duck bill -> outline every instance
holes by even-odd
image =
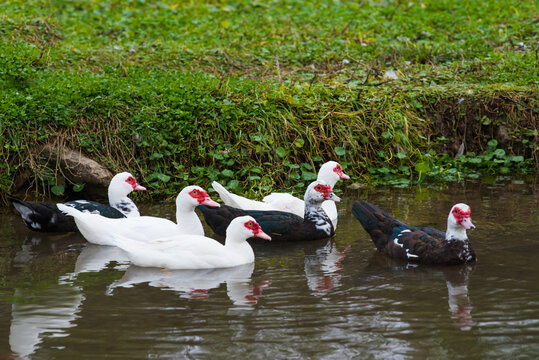
[[[460,224],[466,229],[475,229],[475,227],[472,222],[470,217],[464,217]]]
[[[350,179],[350,176],[346,174],[343,172],[341,172],[340,177],[340,179],[344,179],[346,180]]]
[[[144,191],[148,190],[146,188],[138,184],[137,184],[134,189],[135,190]]]
[[[206,205],[212,207],[220,207],[220,204],[211,199],[212,198],[207,197],[199,204]]]
[[[270,241],[272,240],[271,237],[264,232],[263,231],[259,231],[255,236],[255,237]]]
[[[333,193],[332,194],[325,198],[325,200],[330,200],[336,202],[340,202],[341,200],[341,198],[340,198]]]

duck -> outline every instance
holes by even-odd
[[[316,240],[333,237],[336,232],[331,221],[321,206],[325,200],[329,200],[337,202],[342,200],[334,194],[329,184],[323,181],[316,181],[309,184],[304,197],[305,206],[303,218],[293,213],[273,210],[244,210],[225,205],[218,208],[212,208],[202,205],[197,207],[203,215],[206,222],[216,235],[223,236],[228,225],[235,217],[248,215],[253,217],[261,226],[264,232],[268,233],[274,241],[293,241]]]
[[[183,235],[187,234],[200,235],[204,235],[204,230],[202,224],[195,211],[195,207],[202,204],[211,207],[219,207],[220,204],[212,200],[204,189],[196,185],[192,185],[184,188],[178,195],[176,199],[176,223],[170,220],[164,218],[149,216],[142,216],[137,218],[111,219],[101,216],[82,212],[74,208],[61,204],[57,204],[58,209],[73,217],[80,232],[88,242],[99,245],[114,245],[112,238],[112,234],[118,234],[139,241],[148,241],[152,239],[174,235]]]
[[[213,189],[217,192],[224,203],[226,205],[245,210],[276,210],[290,212],[298,216],[303,217],[305,208],[304,201],[288,193],[272,193],[264,197],[262,201],[256,201],[231,193],[222,185],[215,181],[212,184]],[[343,179],[350,179],[350,176],[344,173],[341,165],[335,161],[328,161],[321,166],[317,176],[317,180],[326,182],[333,190],[338,180]],[[322,207],[330,219],[335,229],[336,228],[338,215],[336,206],[334,201],[323,201]]]
[[[228,268],[254,262],[255,256],[252,248],[246,240],[251,237],[255,237],[270,241],[271,237],[265,233],[255,219],[250,216],[238,216],[231,221],[226,230],[226,239],[224,245],[211,238],[199,235],[177,235],[145,242],[137,241],[119,234],[113,234],[114,244],[125,251],[132,264],[142,267],[153,267],[164,268],[170,270],[193,269]]]
[[[365,201],[355,201],[352,207],[352,213],[360,222],[363,227],[369,234],[377,249],[392,258],[433,265],[452,265],[468,263],[476,260],[476,255],[468,239],[466,230],[475,228],[471,219],[471,208],[467,204],[459,203],[452,207],[447,220],[447,229],[445,233],[434,228],[429,227],[423,228],[410,226],[396,219],[376,206]]]
[[[97,202],[85,200],[78,200],[66,202],[65,205],[79,210],[83,212],[100,214],[105,217],[113,219],[138,217],[140,214],[136,205],[128,196],[133,190],[142,191],[146,190],[146,188],[138,184],[134,176],[128,172],[122,172],[117,174],[112,178],[108,188],[108,196],[110,206]],[[8,199],[20,214],[27,227],[31,230],[41,232],[51,232],[60,233],[79,232],[73,218],[58,210],[55,204],[47,202],[40,202],[26,201],[11,195],[7,195]]]

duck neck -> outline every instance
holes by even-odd
[[[240,242],[234,234],[227,231],[226,234],[225,244],[225,248],[232,251],[234,254],[242,259],[242,263],[254,262],[255,257],[254,252],[250,244],[245,240]]]
[[[109,202],[110,206],[118,210],[123,213],[126,217],[140,216],[138,209],[134,202],[126,195],[119,195],[113,191],[109,189],[108,194]]]
[[[123,191],[118,191],[118,189],[115,190],[112,186],[109,186],[108,191],[108,196],[109,202],[111,205],[119,203],[123,201],[130,200],[127,196]]]
[[[332,189],[336,186],[335,185],[339,179],[339,177],[333,175],[323,174],[319,174],[317,178],[318,181],[323,181],[327,183]]]
[[[191,207],[185,211],[185,208],[177,205],[176,218],[177,225],[181,233],[183,234],[204,235],[204,230],[201,222],[195,211],[195,207]]]
[[[463,241],[468,240],[466,229],[458,224],[456,225],[448,222],[448,225],[446,233],[446,241],[455,240]]]
[[[305,204],[304,221],[314,223],[316,229],[323,231],[328,235],[326,236],[332,236],[333,230],[334,232],[333,226],[329,218],[321,206],[321,203],[314,201],[310,199],[305,199]]]

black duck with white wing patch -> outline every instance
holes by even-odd
[[[401,259],[428,264],[450,265],[470,262],[476,259],[475,253],[466,235],[466,229],[474,229],[470,216],[471,209],[465,204],[458,204],[453,207],[448,217],[448,227],[445,233],[433,228],[420,228],[410,226],[398,220],[379,208],[365,201],[357,201],[353,204],[352,212],[369,234],[378,250],[393,258]]]
[[[137,184],[136,179],[129,173],[125,172],[116,175],[112,179],[108,189],[109,201],[113,206],[109,206],[97,202],[85,200],[78,200],[66,202],[65,205],[75,208],[83,212],[97,214],[110,218],[124,218],[130,216],[139,216],[138,209],[132,200],[126,196],[134,190],[145,190],[145,188]],[[25,201],[19,198],[9,195],[6,196],[20,214],[27,227],[31,230],[41,232],[54,232],[58,233],[77,232],[78,230],[74,220],[71,216],[65,214],[58,209],[55,204],[46,202]]]
[[[305,214],[303,218],[292,213],[272,210],[247,210],[239,209],[224,205],[218,208],[211,208],[207,206],[197,206],[202,213],[207,223],[217,235],[224,236],[227,226],[235,217],[248,215],[253,217],[260,225],[265,233],[271,236],[273,241],[297,241],[316,240],[334,236],[334,228],[329,218],[321,207],[321,203],[325,200],[341,201],[325,182],[317,181],[310,184],[305,194]]]

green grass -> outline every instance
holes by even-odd
[[[85,152],[114,171],[129,169],[154,187],[155,194],[172,195],[189,182],[207,186],[212,179],[224,182],[234,189],[250,190],[262,194],[276,187],[302,187],[312,179],[319,165],[330,158],[340,161],[361,181],[403,186],[420,181],[445,181],[509,171],[537,172],[538,15],[535,1],[390,1],[191,1],[11,1],[0,4],[0,96],[5,100],[0,103],[0,188],[10,192],[14,178],[26,172],[36,179],[40,191],[58,183],[59,169],[40,154],[40,147],[51,138]],[[455,161],[444,149],[465,139],[469,153]],[[493,153],[501,149],[494,158],[477,163],[476,159]],[[398,80],[383,77],[388,69],[396,72]],[[499,127],[506,129],[509,135],[500,137]],[[496,148],[486,144],[496,138]]]

